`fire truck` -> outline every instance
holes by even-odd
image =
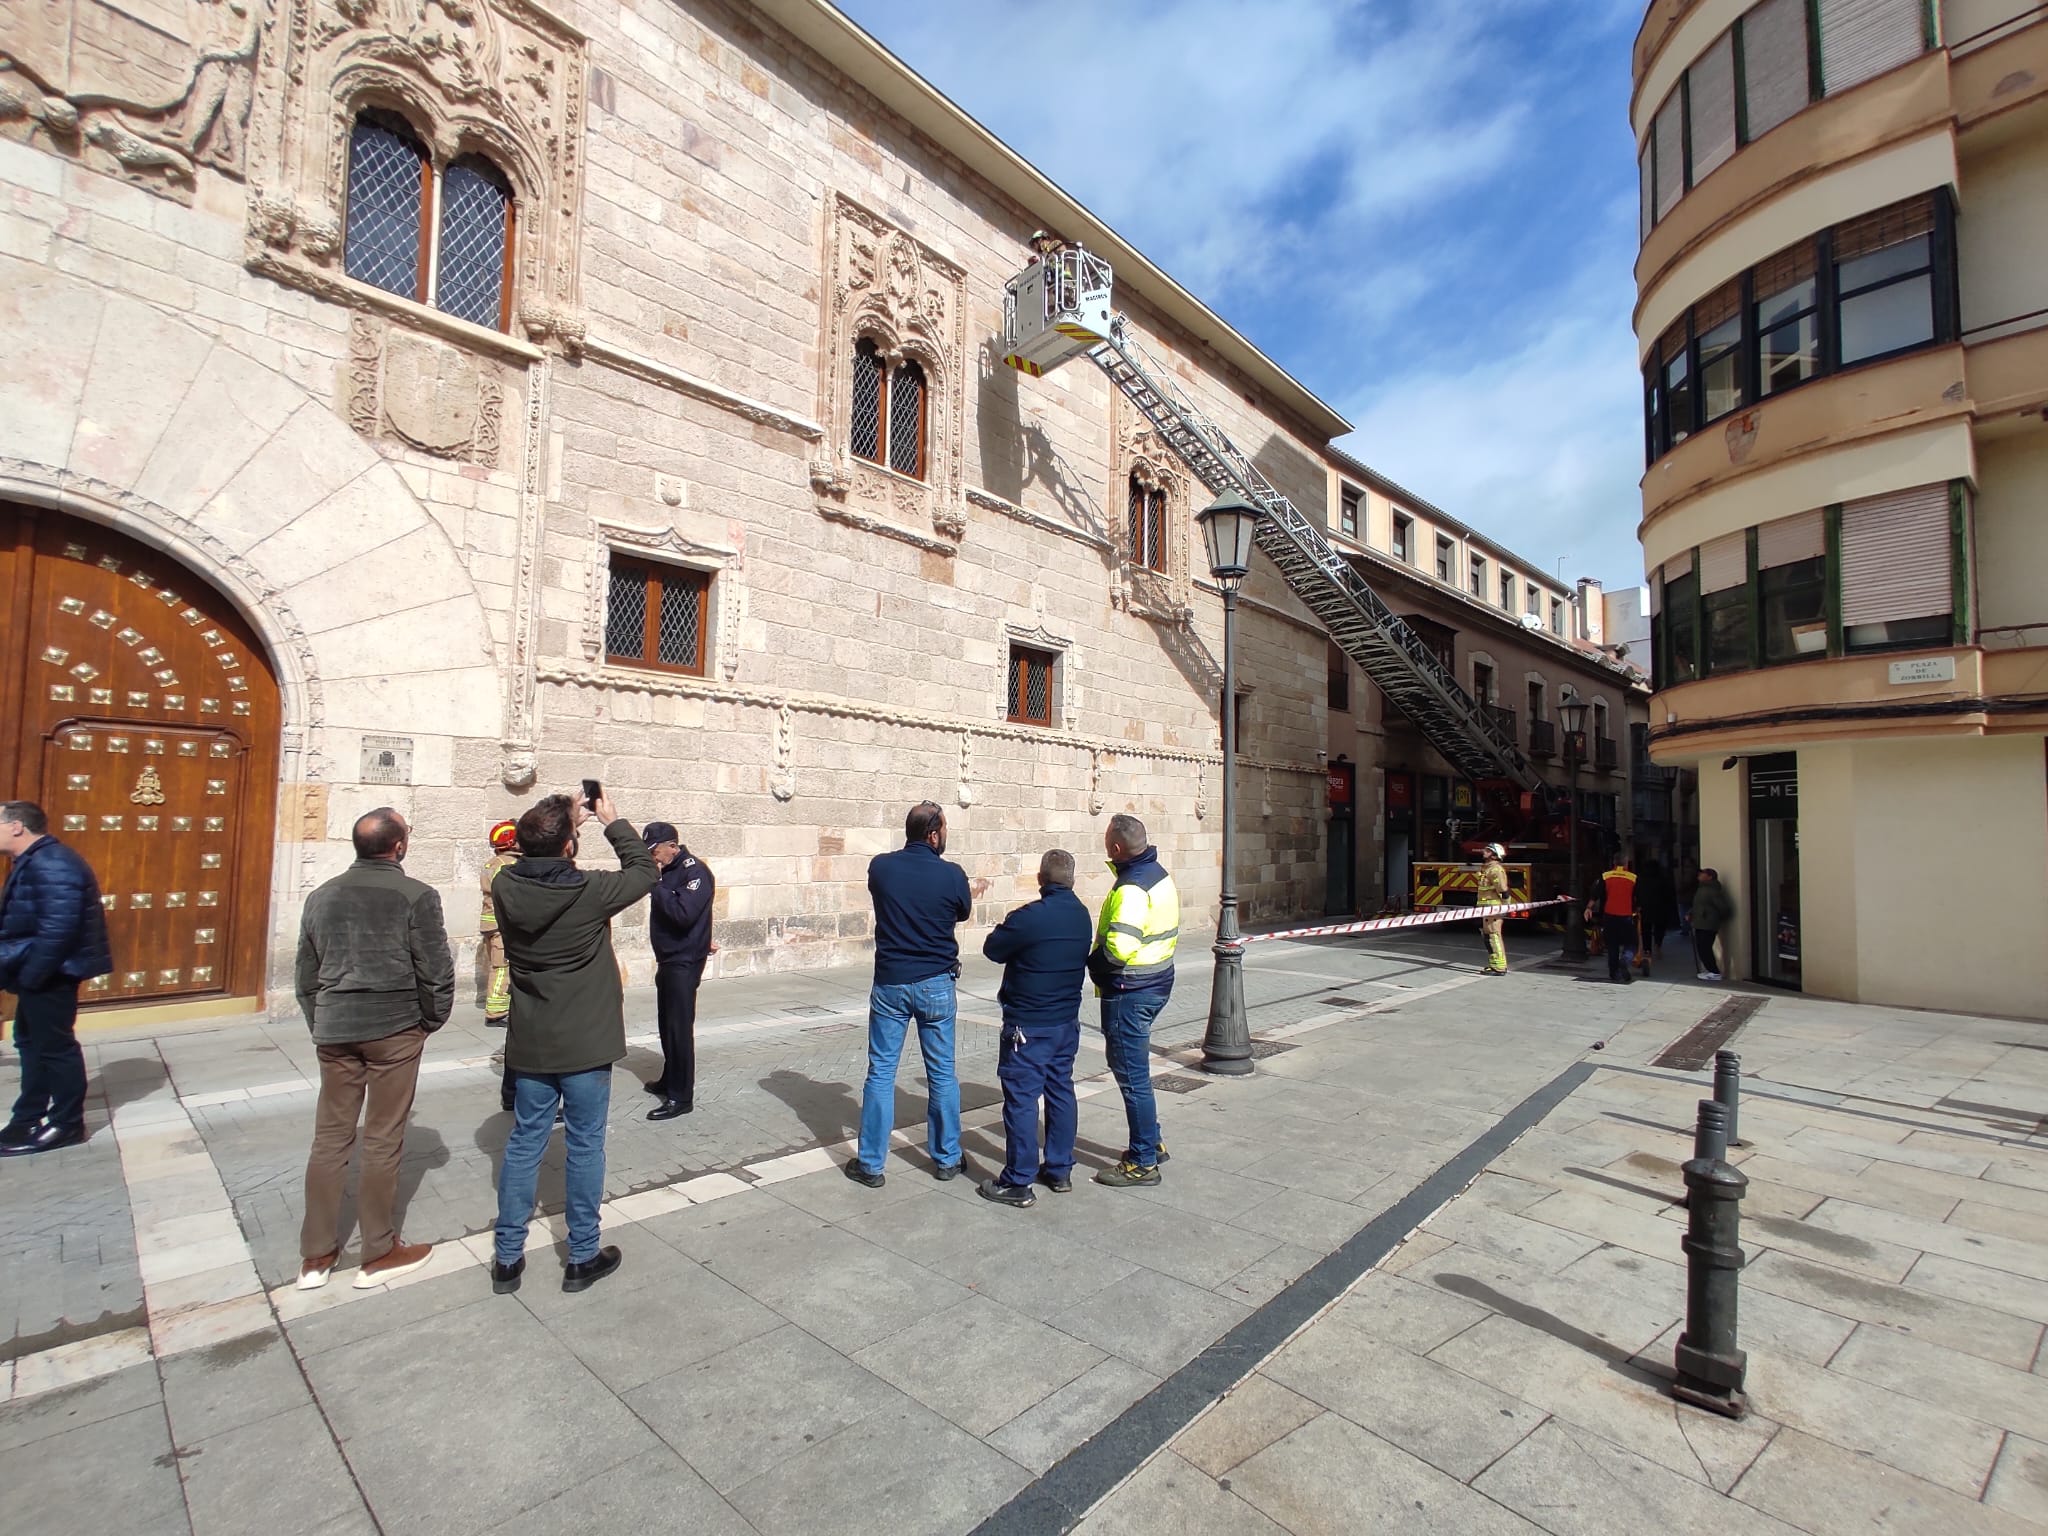
[[[1544,900],[1570,893],[1569,792],[1554,789],[1526,790],[1506,781],[1494,780],[1477,786],[1478,822],[1466,833],[1454,828],[1453,839],[1463,858],[1455,861],[1416,861],[1413,868],[1412,907],[1417,910],[1474,904],[1483,851],[1488,843],[1497,842],[1507,851],[1503,862],[1509,878],[1510,901]],[[1582,888],[1605,866],[1610,835],[1594,820],[1579,818],[1579,871]]]

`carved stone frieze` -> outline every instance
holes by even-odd
[[[821,352],[820,406],[829,454],[810,467],[818,508],[823,515],[950,555],[965,532],[964,416],[967,369],[965,271],[893,224],[844,196],[837,196],[828,219],[828,281],[831,294]],[[865,339],[873,342],[891,374],[902,362],[915,362],[925,375],[924,477],[900,474],[853,455],[851,440],[854,349]]]
[[[364,437],[394,439],[436,456],[492,467],[498,465],[503,429],[504,388],[493,364],[480,361],[460,349],[362,315],[352,317],[342,402],[349,424]]]
[[[515,328],[530,340],[575,357],[585,341],[578,274],[587,57],[584,36],[529,0],[275,0],[255,73],[256,103],[248,138],[247,266],[285,282],[361,309],[378,301],[340,273],[349,137],[357,112],[371,105],[399,112],[423,135],[437,166],[469,152],[487,156],[510,180],[519,209],[513,271]]]
[[[1181,625],[1192,616],[1190,546],[1197,533],[1193,520],[1194,482],[1177,456],[1130,403],[1118,394],[1109,492],[1117,528],[1117,563],[1110,596],[1115,607],[1168,624]],[[1165,495],[1164,569],[1140,564],[1132,507],[1137,492]]]

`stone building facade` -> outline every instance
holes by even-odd
[[[1196,915],[1217,892],[1221,614],[1191,518],[1205,494],[1085,363],[1033,380],[1000,365],[1001,288],[1044,225],[1111,256],[1136,333],[1290,496],[1320,508],[1323,446],[1344,421],[827,6],[666,0],[543,9],[524,0],[3,0],[0,9],[0,515],[6,540],[10,793],[40,797],[105,874],[122,966],[94,1000],[106,1007],[257,1007],[284,982],[304,894],[347,862],[352,819],[387,802],[414,820],[409,870],[439,887],[467,962],[487,827],[547,790],[601,777],[630,817],[672,819],[719,874],[719,963],[728,973],[856,960],[869,940],[865,868],[921,798],[944,804],[985,925],[1030,892],[1039,851],[1064,844],[1090,869],[1109,813],[1144,815]],[[1323,634],[1267,567],[1248,584],[1239,672],[1246,697],[1239,884],[1253,920],[1322,910]],[[631,979],[649,978],[643,932],[622,928]]]

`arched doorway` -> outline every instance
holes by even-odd
[[[116,968],[81,994],[86,1004],[132,1004],[263,992],[281,723],[279,687],[258,637],[224,596],[174,560],[108,528],[53,512],[0,502],[0,766],[7,774],[7,797],[34,800],[49,814],[52,831],[92,863],[104,894]]]

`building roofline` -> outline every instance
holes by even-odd
[[[1264,389],[1283,407],[1325,438],[1348,434],[1352,424],[1074,198],[827,0],[752,0],[752,6],[867,90],[914,127],[926,133],[971,170],[1062,235],[1104,256],[1156,314],[1175,324]]]

